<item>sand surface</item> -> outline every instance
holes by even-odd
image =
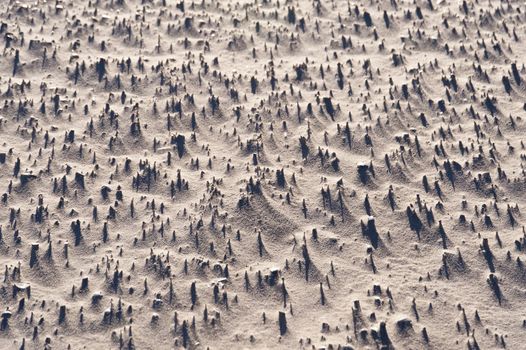
[[[524,349],[526,345],[526,238],[522,215],[526,201],[525,152],[526,68],[526,7],[524,1],[451,1],[443,0],[319,1],[115,0],[19,1],[0,1],[0,225],[0,262],[5,271],[0,286],[0,349],[490,349]]]

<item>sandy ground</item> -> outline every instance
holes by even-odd
[[[0,289],[0,349],[430,349],[524,349],[526,341],[526,279],[525,262],[526,239],[521,211],[526,203],[525,153],[526,68],[526,5],[520,1],[282,1],[232,1],[112,0],[4,1],[0,3],[0,35],[3,47],[0,63],[0,262],[5,270]]]

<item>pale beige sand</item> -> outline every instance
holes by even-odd
[[[526,342],[526,274],[524,266],[526,243],[522,215],[525,198],[524,148],[526,87],[526,7],[522,1],[276,1],[231,1],[115,0],[15,1],[1,1],[0,156],[0,261],[5,268],[1,291],[0,349],[362,349],[524,349]]]

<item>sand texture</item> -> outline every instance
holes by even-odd
[[[307,349],[340,350],[363,349],[526,349],[526,234],[522,212],[526,203],[526,145],[526,5],[523,1],[463,0],[231,0],[1,0],[0,5],[0,263],[0,349]]]

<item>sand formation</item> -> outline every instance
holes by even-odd
[[[522,349],[526,341],[526,269],[526,234],[521,212],[526,201],[525,152],[526,70],[526,8],[521,1],[473,0],[308,1],[284,0],[220,1],[129,0],[3,1],[0,5],[0,34],[2,45],[0,87],[0,261],[5,269],[0,291],[0,349],[346,349]]]

